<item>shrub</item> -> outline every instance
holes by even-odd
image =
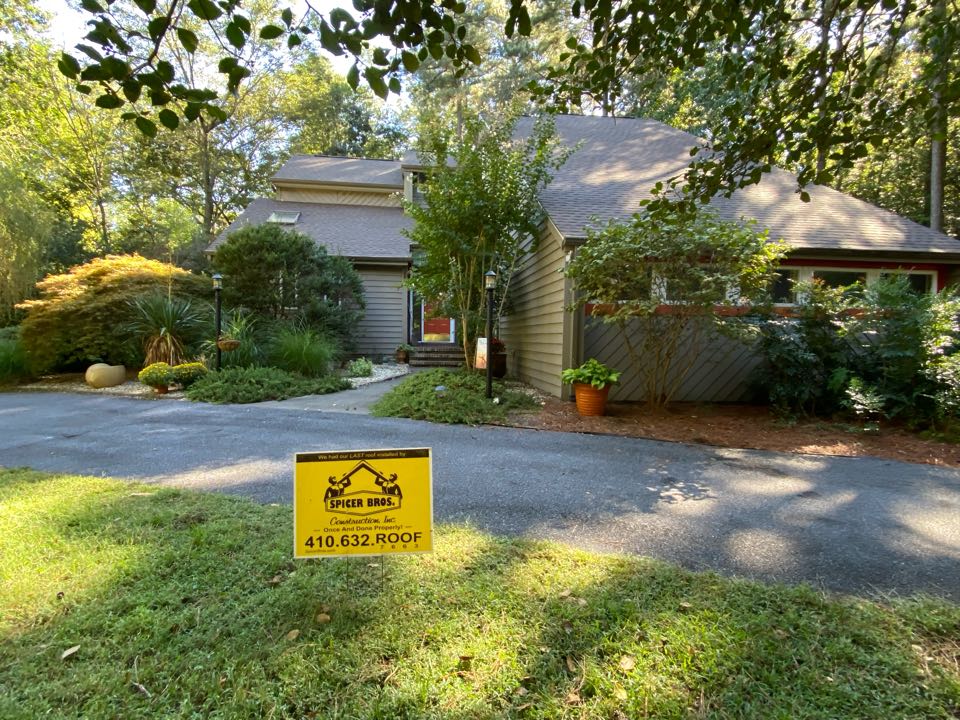
[[[92,362],[132,365],[140,364],[142,353],[128,342],[127,324],[132,318],[132,300],[149,292],[168,291],[177,296],[200,298],[209,294],[208,282],[177,267],[134,255],[99,258],[74,268],[65,274],[49,276],[38,283],[39,298],[26,301],[19,306],[27,311],[22,326],[22,340],[35,371],[87,365]]]
[[[198,362],[175,365],[172,369],[173,377],[173,381],[184,388],[188,388],[198,380],[209,372],[206,366]]]
[[[611,369],[594,358],[590,358],[579,367],[563,370],[561,374],[562,381],[566,384],[580,383],[589,384],[598,389],[617,383],[622,373]]]
[[[310,329],[301,329],[290,327],[281,327],[274,336],[269,353],[269,361],[272,366],[308,377],[321,377],[329,374],[332,366],[338,354],[338,349],[334,341]]]
[[[364,357],[360,357],[349,362],[347,366],[347,375],[350,377],[368,377],[372,376],[374,367],[372,362],[368,359]]]
[[[158,362],[147,366],[138,373],[138,380],[144,384],[155,388],[168,386],[174,382],[174,372],[172,367],[166,362]]]
[[[211,314],[207,311],[201,312],[191,300],[185,298],[154,293],[132,300],[134,316],[125,328],[140,341],[144,354],[144,362],[148,364],[163,361],[176,366],[184,360],[190,347],[199,340]]]
[[[373,406],[372,414],[378,416],[404,417],[444,423],[476,424],[503,421],[508,410],[537,407],[536,402],[525,394],[507,390],[501,382],[495,382],[495,394],[501,402],[495,403],[486,398],[485,378],[482,374],[469,371],[454,372],[441,369],[436,369],[415,374],[406,379]]]
[[[11,383],[29,375],[28,359],[19,336],[19,331],[17,327],[0,329],[0,384]]]
[[[353,334],[364,310],[362,280],[350,262],[341,256],[331,256],[307,236],[272,224],[245,227],[230,234],[214,254],[213,264],[224,276],[223,301],[234,307],[244,307],[261,317],[277,320],[290,320],[302,322],[319,333],[332,336],[344,347],[351,347]]]
[[[333,376],[309,379],[275,368],[261,367],[263,368],[227,368],[220,371],[208,373],[187,389],[186,394],[189,400],[221,404],[226,403],[251,403],[269,400],[281,400],[292,397],[332,393],[349,388],[349,381]]]

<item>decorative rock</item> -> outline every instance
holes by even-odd
[[[89,367],[85,374],[85,380],[88,385],[94,388],[104,388],[122,385],[126,380],[126,371],[124,365],[111,366],[104,363],[97,363]]]

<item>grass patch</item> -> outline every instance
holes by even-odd
[[[500,399],[498,404],[486,398],[486,377],[476,372],[435,369],[413,374],[388,393],[370,409],[372,414],[378,416],[405,417],[443,423],[478,424],[505,421],[508,411],[538,407],[536,401],[521,392],[510,390],[501,382],[495,380],[493,388],[494,397]]]
[[[238,404],[259,402],[269,400],[281,400],[292,397],[331,393],[350,388],[350,383],[342,378],[331,376],[316,378],[307,378],[275,368],[267,367],[233,367],[206,374],[185,390],[189,400],[221,404],[228,403]]]
[[[497,539],[464,526],[441,527],[431,555],[387,558],[385,580],[369,558],[292,562],[290,507],[262,506],[231,498],[151,488],[111,480],[0,470],[0,718],[87,718],[568,718],[950,718],[960,711],[960,608],[923,598],[884,605],[857,599],[830,599],[811,589],[767,586],[685,571],[652,561],[573,551],[557,544]]]

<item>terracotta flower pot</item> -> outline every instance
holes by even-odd
[[[164,385],[160,385],[158,386],[154,386],[154,388],[157,394],[167,394],[169,390],[168,386]]]
[[[605,406],[610,389],[609,385],[605,386],[600,390],[587,383],[574,383],[573,385],[578,413],[582,416],[601,416],[605,414]]]

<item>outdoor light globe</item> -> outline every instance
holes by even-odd
[[[218,272],[212,276],[213,286],[214,290],[218,290],[222,288],[222,277]]]
[[[496,288],[496,280],[497,276],[494,271],[490,270],[485,275],[485,289],[489,290]]]

